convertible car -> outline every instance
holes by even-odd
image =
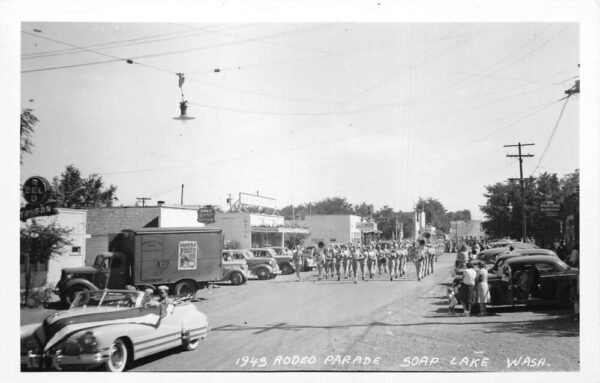
[[[90,368],[102,366],[109,372],[122,372],[129,362],[170,348],[181,347],[189,351],[196,349],[200,340],[206,336],[209,330],[207,317],[185,298],[167,300],[160,302],[144,292],[125,290],[97,290],[80,292],[68,310],[49,316],[40,324],[25,325],[21,327],[21,369],[62,369],[66,367]]]

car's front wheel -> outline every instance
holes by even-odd
[[[117,338],[111,345],[109,349],[109,358],[105,365],[106,370],[109,372],[120,372],[124,371],[127,363],[128,353],[127,347],[124,340],[121,338]]]
[[[196,287],[194,282],[190,281],[182,281],[178,283],[177,283],[174,290],[174,295],[190,295],[195,296],[196,292]]]
[[[256,273],[258,279],[264,280],[269,278],[269,274],[270,274],[268,270],[264,268],[260,268]]]
[[[292,267],[288,264],[283,264],[281,268],[282,274],[291,274],[293,271]]]
[[[236,272],[230,276],[230,281],[232,285],[239,285],[243,283],[243,277],[240,273]]]

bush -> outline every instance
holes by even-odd
[[[20,298],[21,306],[32,308],[36,308],[40,306],[44,306],[53,300],[53,296],[54,284],[45,284],[44,286],[37,288],[33,288],[30,292],[27,301],[25,295],[25,291],[23,288],[20,292]]]

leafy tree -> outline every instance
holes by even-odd
[[[34,132],[34,125],[39,121],[35,115],[33,114],[31,109],[25,109],[21,112],[20,119],[20,159],[21,165],[23,160],[23,154],[26,153],[31,154],[31,147],[34,146],[32,142],[31,138]]]
[[[292,250],[297,245],[303,246],[304,242],[310,235],[311,234],[295,233],[289,233],[291,234],[286,234],[285,241],[285,245],[287,248]]]
[[[425,199],[420,198],[417,207],[418,211],[425,211],[425,216],[426,222],[430,223],[431,225],[444,232],[448,232],[450,227],[450,220],[448,216],[445,208],[442,203],[432,197]]]
[[[70,233],[71,229],[62,228],[54,222],[47,225],[41,225],[34,218],[31,223],[21,228],[20,233],[20,252],[25,268],[25,302],[28,302],[31,285],[32,276],[35,276],[30,265],[40,263],[47,263],[53,257],[60,254],[62,248],[71,245],[71,241],[66,236]]]
[[[358,216],[365,217],[370,217],[373,213],[374,209],[374,205],[372,204],[367,204],[366,202],[362,202],[360,205],[356,204],[353,208],[354,214]]]
[[[567,174],[560,180],[556,174],[542,173],[536,178],[532,178],[526,181],[524,198],[527,230],[527,236],[535,238],[536,243],[544,247],[550,247],[554,240],[561,237],[560,228],[562,223],[569,214],[577,213],[579,208],[579,171],[577,170],[573,173]],[[480,207],[485,217],[482,227],[492,237],[501,237],[522,238],[522,201],[520,185],[517,181],[486,186],[486,192],[483,196],[487,199],[486,204]],[[541,211],[540,206],[545,200],[563,204],[561,214],[554,216]]]
[[[104,183],[101,177],[97,174],[92,174],[85,178],[82,177],[80,171],[73,165],[68,165],[60,177],[54,177],[52,184],[52,198],[57,201],[57,206],[69,208],[96,207],[111,207],[114,201],[118,200],[116,196],[116,186],[111,185],[107,188],[104,187]]]
[[[461,210],[456,212],[451,212],[447,213],[449,221],[467,221],[471,220],[471,214],[470,210],[466,209],[465,210]]]
[[[352,204],[347,201],[346,198],[340,197],[334,197],[332,198],[327,198],[312,204],[312,214],[321,214],[325,215],[340,214],[353,214],[354,212]]]

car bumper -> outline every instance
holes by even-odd
[[[108,349],[104,349],[92,354],[66,355],[59,353],[53,355],[45,354],[44,355],[31,353],[21,356],[21,365],[26,367],[29,369],[45,369],[50,368],[59,370],[64,366],[98,366],[107,362],[109,358]]]

